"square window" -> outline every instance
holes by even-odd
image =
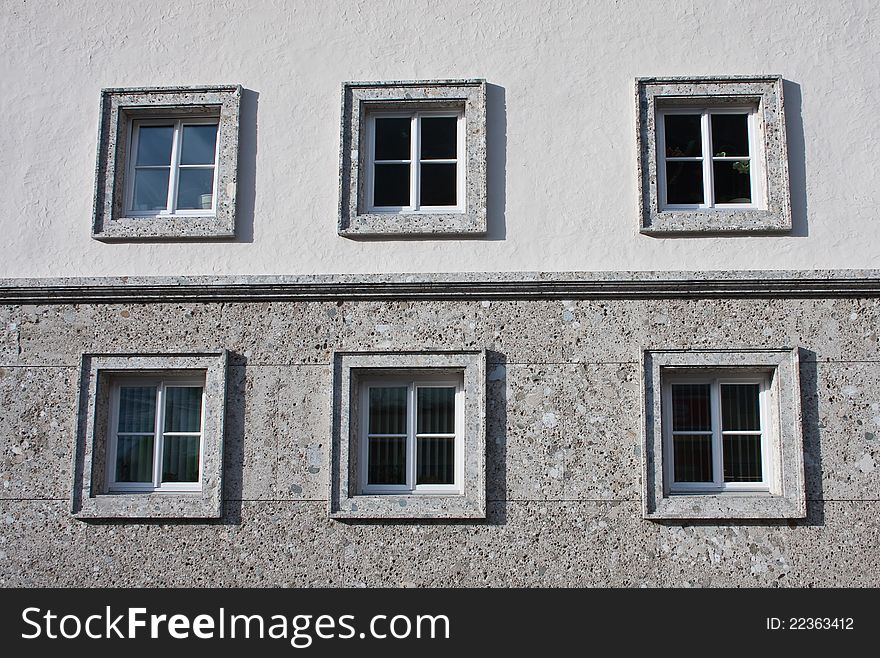
[[[342,175],[340,201],[339,234],[350,237],[392,235],[472,234],[481,235],[486,233],[486,132],[485,81],[479,80],[371,83],[344,83],[343,89],[342,132]]]
[[[104,89],[102,93],[101,131],[99,144],[93,238],[104,240],[126,240],[168,238],[201,238],[234,237],[235,225],[238,138],[241,87],[212,87],[205,88]]]
[[[644,475],[645,517],[650,518],[803,518],[806,514],[803,476],[803,456],[797,350],[724,351],[648,351],[644,353],[644,404],[645,422]]]
[[[641,197],[641,229],[643,233],[683,233],[745,231],[786,231],[791,229],[787,159],[781,76],[752,78],[670,79],[646,78],[637,81]]]
[[[333,457],[329,514],[336,518],[485,518],[485,356],[483,352],[428,353],[337,353],[335,357]]]
[[[222,463],[225,392],[226,354],[187,355],[84,355],[83,361],[80,408],[80,443],[73,512],[80,518],[149,518],[153,517],[218,518],[221,512]]]

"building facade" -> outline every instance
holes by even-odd
[[[8,197],[0,271],[0,511],[0,584],[19,586],[874,586],[880,573],[880,301],[880,229],[874,218],[880,182],[874,161],[879,11],[869,2],[663,3],[473,3],[449,1],[416,9],[406,2],[237,3],[9,5],[0,13],[7,69],[0,104],[11,121],[0,150]]]

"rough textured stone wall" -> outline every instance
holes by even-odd
[[[880,299],[671,300],[308,302],[14,306],[0,308],[0,586],[111,585],[115,586],[416,585],[876,586],[880,575]],[[798,522],[658,523],[641,519],[639,349],[646,346],[715,348],[801,346],[805,355],[801,370],[808,518]],[[488,349],[488,519],[477,522],[343,522],[330,520],[327,515],[330,367],[332,349]],[[185,352],[231,349],[227,409],[224,517],[218,521],[84,522],[70,515],[80,353],[86,352]]]

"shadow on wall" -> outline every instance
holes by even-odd
[[[256,178],[257,131],[258,92],[243,88],[241,98],[238,167],[237,209],[236,218],[236,231],[235,242],[244,243],[252,243],[254,239],[254,218],[255,212]]]
[[[243,495],[243,477],[246,410],[246,368],[247,360],[244,355],[230,352],[227,377],[224,442],[223,485],[223,504],[220,522],[225,525],[239,525],[241,521],[241,511]]]
[[[506,240],[506,155],[507,141],[506,96],[504,87],[487,83],[487,229],[486,240]]]
[[[786,126],[786,135],[788,156],[792,225],[792,230],[785,235],[793,237],[807,237],[808,231],[805,153],[805,143],[802,116],[802,105],[801,86],[789,80],[783,80],[783,90]]]

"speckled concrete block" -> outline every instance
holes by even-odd
[[[92,237],[102,241],[151,239],[224,238],[234,237],[235,231],[240,102],[242,90],[240,86],[132,88],[102,90]],[[215,118],[219,121],[217,158],[215,171],[216,191],[214,202],[215,210],[200,214],[153,217],[128,216],[125,205],[126,173],[131,156],[129,144],[132,120],[170,118]]]
[[[561,301],[529,301],[485,300],[475,303],[470,301],[468,308],[471,313],[471,319],[466,326],[466,342],[473,347],[484,347],[490,351],[489,358],[492,362],[497,358],[494,353],[502,354],[508,363],[558,363],[563,361],[563,332],[566,320],[565,307]]]
[[[0,366],[0,499],[66,499],[70,493],[73,446],[71,439],[76,431],[75,411],[77,403],[76,391],[79,374],[76,368],[48,367],[20,367]]]
[[[346,237],[439,235],[480,236],[487,231],[486,142],[486,81],[477,79],[460,80],[389,81],[385,82],[345,82],[342,89],[340,171],[339,234]],[[365,184],[367,155],[366,118],[371,111],[407,111],[433,109],[455,109],[464,112],[465,152],[459,156],[459,166],[465,166],[464,212],[410,213],[372,213],[367,210]]]
[[[880,503],[843,501],[820,503],[812,523],[734,525],[720,528],[713,525],[659,525],[659,572],[661,585],[670,587],[876,587],[880,570],[880,527],[877,522]]]
[[[560,394],[564,468],[564,483],[563,498],[567,500],[616,500],[639,501],[641,496],[640,476],[641,460],[641,429],[638,415],[631,412],[639,405],[639,372],[635,364],[575,364],[565,366],[561,373],[561,389]]]
[[[564,367],[557,364],[548,365],[494,364],[489,367],[490,385],[494,379],[504,382],[504,388],[491,386],[488,404],[489,424],[488,442],[491,458],[488,463],[489,499],[494,500],[539,500],[561,498],[564,475],[564,438],[562,434],[562,401],[560,397],[563,385]]]
[[[801,364],[805,437],[805,463],[808,498],[827,500],[880,500],[880,362],[815,362]]]

